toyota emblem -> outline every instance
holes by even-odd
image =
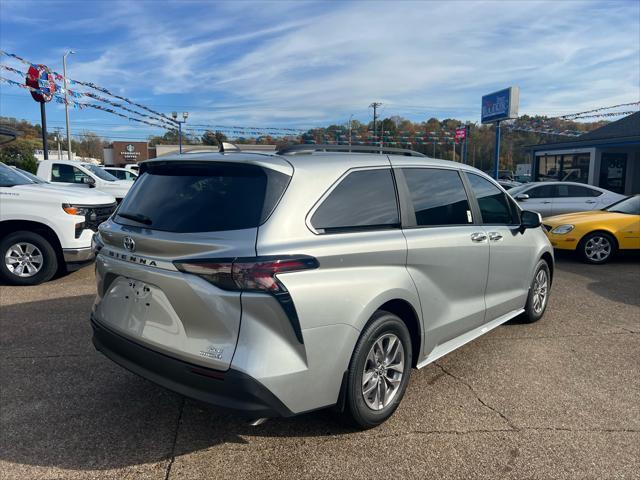
[[[126,236],[123,240],[123,244],[125,249],[132,252],[135,250],[135,241],[130,236]]]

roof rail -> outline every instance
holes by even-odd
[[[377,153],[381,154],[385,153],[409,156],[426,157],[424,154],[408,149],[395,148],[391,147],[369,146],[360,146],[316,144],[296,144],[282,147],[275,152],[280,155],[295,154],[309,154],[316,151],[334,151],[360,153]]]

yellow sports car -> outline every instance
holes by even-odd
[[[554,248],[565,250],[577,250],[588,263],[600,264],[608,261],[617,250],[640,249],[640,194],[620,201],[602,210],[580,212],[548,217],[543,222],[547,235]]]

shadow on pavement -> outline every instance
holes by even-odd
[[[247,418],[181,397],[132,374],[111,362],[93,349],[88,317],[94,295],[80,296],[4,306],[1,310],[0,357],[0,460],[18,464],[79,470],[103,470],[165,461],[175,454],[189,453],[223,443],[247,444],[244,436],[263,437],[289,437],[339,435],[353,430],[341,424],[331,411],[320,411],[289,419],[274,420],[258,427],[249,426]]]
[[[556,268],[574,274],[582,276],[590,280],[586,288],[593,293],[609,300],[634,306],[640,306],[640,288],[640,252],[631,251],[618,253],[610,262],[602,265],[593,265],[585,263],[576,255],[571,252],[556,252]],[[623,281],[625,277],[629,281]]]

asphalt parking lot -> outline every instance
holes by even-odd
[[[0,287],[0,475],[1,479],[53,478],[374,478],[607,478],[615,479],[640,478],[640,259],[633,257],[598,267],[585,265],[569,257],[560,257],[547,315],[535,325],[507,324],[420,371],[413,371],[407,395],[391,421],[376,429],[359,433],[343,426],[330,412],[319,412],[291,419],[274,419],[258,427],[249,427],[244,420],[169,392],[127,372],[93,350],[88,314],[95,292],[92,266],[38,287]]]

